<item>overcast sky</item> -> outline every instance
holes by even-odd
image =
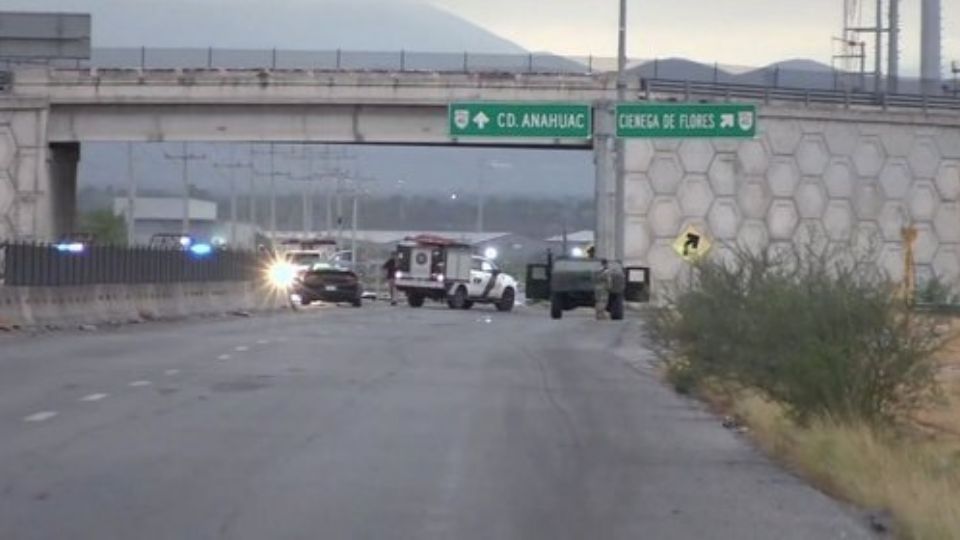
[[[813,59],[829,64],[832,53],[830,37],[838,35],[842,22],[843,0],[628,0],[629,54],[640,58],[680,56],[698,60],[734,64],[763,65],[777,60],[800,57]],[[615,54],[618,0],[431,0],[433,4],[459,14],[531,50],[546,50],[569,54]],[[920,0],[903,0],[900,5],[903,19],[901,46],[904,70],[919,71],[919,22]],[[960,0],[942,0],[943,9],[944,67],[952,60],[960,60]]]
[[[304,19],[322,24],[321,16],[337,21],[360,20],[336,18],[333,14],[351,12],[381,13],[379,17],[367,17],[377,29],[358,28],[356,34],[337,38],[351,47],[367,43],[377,47],[391,32],[404,41],[427,41],[422,25],[441,27],[444,19],[431,16],[428,10],[399,7],[425,2],[466,19],[529,50],[578,55],[615,56],[618,0],[0,0],[0,9],[62,9],[95,12],[97,43],[106,43],[114,36],[155,34],[146,30],[157,30],[167,43],[174,39],[217,46],[216,37],[241,29],[255,47],[263,46],[257,38],[292,42],[301,36]],[[833,51],[831,37],[839,34],[844,0],[629,0],[629,54],[636,59],[679,56],[705,62],[760,66],[784,59],[809,58],[829,65]],[[901,54],[905,74],[916,74],[919,64],[919,13],[921,0],[902,0],[903,25]],[[951,60],[960,60],[960,0],[943,0],[943,65],[946,73]],[[177,25],[167,24],[170,18],[202,19],[239,17],[251,27],[240,29],[210,28],[210,40],[196,32],[177,32]],[[319,28],[313,33],[313,42],[322,41],[325,34],[336,33],[339,27],[332,31]],[[290,20],[290,29],[285,35],[271,21]],[[109,15],[115,12],[125,20],[114,24]],[[864,11],[865,23],[872,17],[868,6]],[[270,46],[297,46],[297,43],[274,43]],[[410,25],[410,17],[420,19],[420,25]],[[412,38],[403,32],[417,26]],[[860,0],[871,7],[874,0]],[[444,42],[457,43],[447,36]],[[450,28],[455,33],[464,29]],[[104,20],[112,22],[104,28]]]

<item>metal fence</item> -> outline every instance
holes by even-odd
[[[57,245],[34,243],[0,243],[0,285],[15,286],[68,286],[110,284],[163,284],[188,282],[243,281],[256,279],[260,261],[254,253],[242,251],[216,250],[201,256],[190,251],[157,249],[145,247],[100,246],[94,245]]]
[[[145,69],[258,69],[367,70],[371,71],[485,73],[593,74],[614,72],[617,68],[616,58],[590,55],[573,56],[544,53],[516,54],[492,54],[461,52],[318,50],[191,48],[93,48],[90,60],[51,62],[55,66],[65,68]],[[699,62],[676,58],[627,60],[626,73],[632,78],[677,80],[704,83],[743,84],[774,87],[883,93],[892,88],[886,78],[877,79],[870,73],[853,72],[812,62],[777,64],[762,67]],[[956,76],[951,80],[945,80],[937,87],[917,78],[899,77],[895,85],[897,94],[957,95],[960,90]]]
[[[778,101],[799,102],[806,105],[819,104],[842,106],[846,108],[861,106],[879,107],[883,109],[892,108],[920,109],[924,111],[960,111],[960,98],[948,96],[937,96],[914,94],[896,94],[876,93],[853,90],[828,90],[793,88],[784,88],[756,85],[729,83],[696,82],[676,80],[651,79],[641,81],[641,91],[649,100],[653,94],[673,94],[684,101],[710,100],[746,100],[768,103]]]

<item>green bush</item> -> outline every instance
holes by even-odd
[[[841,420],[864,420],[875,423],[892,421],[913,410],[936,392],[934,354],[947,340],[930,317],[913,316],[899,297],[894,284],[867,265],[807,249],[773,256],[740,251],[729,261],[707,261],[698,265],[689,281],[668,294],[665,304],[647,312],[645,330],[654,352],[686,387],[691,381],[715,380],[729,387],[751,389],[784,406],[800,422],[827,415]]]

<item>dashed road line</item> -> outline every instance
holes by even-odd
[[[259,339],[261,340],[257,340],[257,344],[261,345],[265,345],[270,343],[270,341],[266,339]]]
[[[165,371],[165,375],[168,376],[175,376],[179,374],[181,370],[177,369],[170,369]]]
[[[218,360],[229,360],[231,357],[231,355],[229,354],[222,354],[218,356]]]
[[[149,386],[152,384],[150,381],[144,380],[137,380],[139,381],[134,381],[130,383],[129,382],[129,386],[134,387],[142,387]]]
[[[43,411],[24,417],[23,420],[24,422],[28,422],[32,423],[41,422],[48,420],[58,415],[58,412],[54,411]]]
[[[105,393],[93,393],[95,394],[90,394],[79,399],[79,401],[84,402],[94,402],[102,400],[109,396]]]
[[[243,345],[235,347],[235,351],[240,352],[248,351],[250,347],[246,346],[241,346]]]

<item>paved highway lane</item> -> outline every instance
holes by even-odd
[[[108,331],[0,340],[0,539],[506,539],[867,538],[857,515],[775,467],[694,404],[675,396],[638,360],[638,323],[595,322],[586,310],[555,322],[535,308],[504,315],[482,307],[467,312],[382,306],[341,308],[241,319],[153,324]]]

